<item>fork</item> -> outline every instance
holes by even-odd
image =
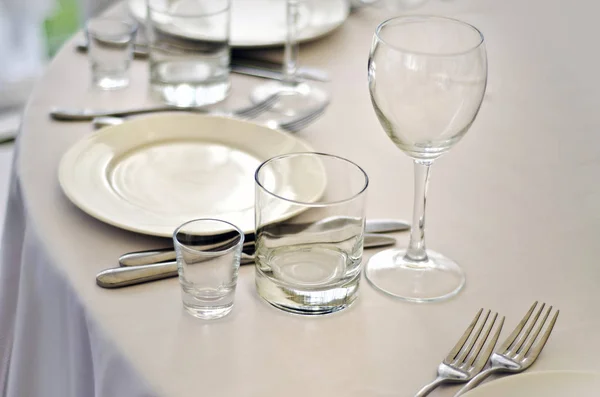
[[[232,110],[227,110],[211,109],[204,107],[195,108],[170,106],[146,107],[137,108],[122,110],[101,110],[84,108],[82,109],[68,109],[54,108],[50,110],[50,115],[53,119],[63,121],[89,121],[95,118],[106,117],[122,117],[140,114],[160,112],[178,111],[195,112],[207,114],[229,115],[245,119],[253,118],[268,110],[275,104],[279,97],[278,92],[260,101],[251,105]]]
[[[292,132],[296,132],[302,129],[320,117],[325,111],[328,105],[328,102],[315,108],[311,109],[288,121],[284,122],[279,121],[271,120],[265,123],[267,127],[275,129],[280,129]]]
[[[504,321],[504,317],[502,317],[493,333],[492,330],[499,314],[495,312],[493,316],[490,320],[491,313],[488,309],[484,318],[476,329],[475,329],[484,309],[480,309],[473,320],[470,324],[457,343],[438,367],[436,379],[418,391],[415,397],[422,397],[427,395],[433,390],[443,383],[458,383],[467,382],[483,369],[489,358],[499,337]],[[487,345],[484,343],[489,339]]]
[[[265,123],[266,126],[273,129],[280,129],[292,132],[297,132],[315,120],[323,114],[327,106],[327,104],[314,108],[293,119],[284,122],[273,120],[271,120]],[[93,129],[99,129],[108,126],[122,124],[125,120],[120,117],[97,117],[92,120]],[[242,118],[236,113],[235,118],[250,119],[258,116],[253,114],[250,117],[247,112]],[[218,113],[212,113],[210,114],[218,115]]]
[[[518,373],[523,371],[530,367],[537,358],[544,347],[548,339],[558,317],[560,311],[557,310],[548,325],[545,331],[538,340],[541,330],[548,319],[553,307],[551,305],[540,320],[540,317],[546,304],[542,303],[541,307],[537,311],[529,325],[525,328],[535,309],[538,304],[537,300],[509,336],[500,347],[498,351],[493,353],[491,357],[491,367],[483,371],[474,377],[471,381],[458,391],[454,397],[457,397],[479,385],[484,380],[493,373],[502,372]],[[535,331],[533,328],[537,324]]]

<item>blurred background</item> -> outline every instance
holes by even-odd
[[[0,149],[4,155],[6,145],[17,132],[23,107],[37,80],[60,47],[70,36],[81,28],[89,16],[96,14],[115,2],[115,0],[0,0],[0,72],[0,142],[6,142]]]
[[[3,223],[5,206],[14,147],[14,140],[18,132],[23,108],[37,80],[43,73],[46,66],[63,43],[74,33],[82,28],[87,18],[100,12],[117,1],[115,0],[0,0],[0,120],[0,223]]]

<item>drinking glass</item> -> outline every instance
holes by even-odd
[[[366,267],[366,278],[377,288],[390,295],[410,301],[418,302],[442,300],[457,294],[465,284],[465,276],[461,268],[452,260],[425,247],[425,212],[426,194],[430,168],[434,160],[451,149],[467,132],[479,111],[486,88],[487,74],[487,61],[483,35],[474,27],[458,20],[432,16],[403,16],[384,21],[376,30],[372,44],[368,66],[368,79],[371,98],[377,116],[384,130],[397,147],[414,160],[415,179],[413,220],[408,248],[385,250],[373,256]]]
[[[123,88],[129,85],[129,70],[131,62],[133,58],[133,45],[137,30],[137,25],[122,20],[100,17],[90,19],[86,25],[86,34],[89,48],[88,53],[92,75],[92,81],[95,86],[105,90],[111,90]]]
[[[225,316],[232,310],[242,249],[244,240],[244,233],[232,224],[218,219],[197,219],[185,223],[175,230],[173,237],[177,260],[179,278],[184,308],[193,316],[204,319],[215,319]]]
[[[295,153],[275,157],[262,164],[256,171],[256,198],[255,202],[256,242],[255,260],[256,264],[256,286],[259,295],[274,306],[287,311],[303,314],[325,314],[345,308],[356,299],[359,285],[363,245],[365,214],[365,201],[368,178],[365,172],[353,162],[336,156],[318,153]]]
[[[299,47],[298,40],[298,33],[302,26],[301,21],[309,20],[310,7],[318,6],[318,2],[328,1],[330,0],[317,0],[317,4],[310,0],[278,0],[286,2],[286,40],[284,48],[283,77],[282,81],[273,81],[260,85],[253,90],[251,98],[255,103],[275,94],[279,93],[279,102],[272,109],[289,116],[294,116],[326,105],[329,97],[325,91],[306,82],[297,80],[296,73],[298,62]]]
[[[147,18],[149,47],[150,83],[151,89],[158,98],[167,104],[183,107],[194,107],[216,103],[226,98],[230,88],[230,51],[229,47],[230,29],[230,0],[148,0],[148,14]]]

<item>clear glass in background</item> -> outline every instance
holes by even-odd
[[[162,101],[171,105],[186,107],[202,106],[222,101],[228,95],[230,87],[230,50],[229,46],[230,32],[230,0],[148,0],[147,32],[150,54],[150,84],[152,92]]]
[[[93,85],[105,90],[111,90],[123,88],[129,85],[129,71],[133,55],[133,46],[137,30],[137,24],[117,19],[99,17],[90,19],[86,26],[86,32],[88,43],[88,57],[90,62]]]
[[[331,155],[316,153],[296,153],[276,157],[265,162],[258,169],[255,176],[256,186],[255,218],[256,222],[256,286],[259,295],[269,303],[283,310],[303,314],[325,314],[345,308],[356,299],[359,285],[363,247],[366,190],[368,185],[368,177],[360,167],[348,160]]]
[[[227,315],[232,309],[233,305],[242,248],[244,240],[244,234],[234,225],[224,221],[213,219],[197,219],[183,224],[172,234],[177,257],[178,270],[184,308],[193,316],[204,319],[215,319]]]
[[[311,83],[299,80],[295,74],[298,67],[298,57],[299,51],[298,36],[303,26],[309,18],[307,14],[311,13],[311,7],[317,6],[316,2],[324,2],[330,0],[278,0],[286,2],[286,15],[287,32],[284,50],[283,77],[282,81],[273,81],[261,84],[254,89],[251,95],[252,101],[256,103],[276,93],[280,94],[279,103],[272,109],[289,116],[294,116],[326,105],[329,99],[328,94],[322,89],[315,86]]]
[[[452,260],[425,247],[425,212],[426,194],[430,167],[434,160],[452,148],[467,133],[479,110],[485,93],[487,78],[487,59],[483,36],[475,27],[457,20],[431,16],[407,16],[390,19],[376,29],[368,65],[368,80],[372,102],[382,127],[396,146],[413,159],[415,168],[415,195],[413,220],[408,249],[387,249],[372,256],[366,268],[366,278],[377,288],[393,296],[415,302],[443,300],[457,294],[464,286],[465,276],[461,268]]]

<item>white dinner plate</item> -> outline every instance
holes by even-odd
[[[134,119],[119,125],[105,128],[73,145],[63,157],[59,169],[59,182],[66,196],[77,206],[90,215],[106,223],[128,230],[145,234],[169,237],[178,225],[195,218],[217,218],[231,222],[247,233],[254,231],[255,171],[262,162],[272,157],[285,153],[313,151],[307,144],[290,134],[247,122],[218,117],[189,114],[163,114]],[[295,192],[302,197],[318,198],[324,193],[326,178],[322,163],[313,159],[304,164],[303,172],[294,174],[293,179],[280,175],[271,175],[269,183],[274,183],[288,194]],[[300,213],[297,208],[282,206],[276,209],[275,220],[282,220]]]
[[[264,47],[284,45],[286,36],[286,0],[232,0],[231,11],[231,29],[230,46],[241,48]],[[349,14],[349,5],[348,0],[308,0],[300,5],[297,29],[300,42],[316,39],[328,34],[343,24]],[[198,32],[198,26],[191,27],[179,26],[175,32],[170,27],[169,32],[193,39],[200,37],[209,37],[214,36],[209,32]],[[146,0],[129,0],[129,10],[133,17],[140,21],[146,21]]]
[[[600,396],[600,372],[594,372],[562,371],[542,371],[508,376],[482,385],[463,395],[465,397],[593,397]]]

